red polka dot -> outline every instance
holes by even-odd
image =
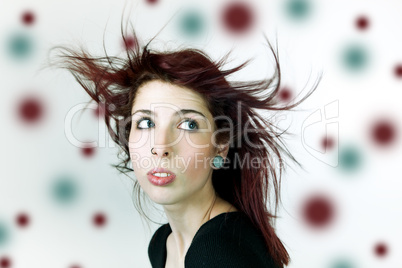
[[[356,27],[361,30],[363,30],[367,29],[369,25],[369,21],[366,17],[362,16],[358,18],[357,17],[356,23]]]
[[[34,97],[28,97],[21,102],[19,106],[19,115],[22,120],[26,123],[34,123],[38,121],[42,118],[44,110],[43,106],[40,100]]]
[[[248,30],[249,30],[252,25],[254,20],[252,11],[249,5],[244,2],[239,2],[237,3],[232,3],[226,7],[223,13],[223,22],[225,26],[230,32],[238,34],[239,33],[243,33]]]
[[[282,101],[286,102],[290,100],[291,96],[292,95],[290,90],[288,88],[284,88],[279,91],[279,96]]]
[[[97,227],[101,227],[105,225],[106,223],[106,219],[105,215],[101,213],[96,213],[98,214],[95,214],[93,218],[93,222]]]
[[[24,213],[19,213],[21,214],[17,215],[16,220],[17,225],[21,227],[25,227],[29,224],[30,220],[28,215]]]
[[[90,157],[94,155],[95,149],[94,147],[85,147],[80,149],[82,149],[82,154],[86,157]]]
[[[372,137],[375,143],[382,146],[391,144],[395,139],[396,133],[395,128],[393,124],[389,122],[384,120],[385,121],[380,121],[375,124],[372,130]]]
[[[146,0],[146,2],[150,4],[154,4],[158,2],[158,0]]]
[[[334,216],[334,208],[332,203],[328,199],[323,196],[314,196],[306,200],[308,201],[304,204],[303,211],[303,215],[305,220],[311,227],[315,227],[319,228],[327,226],[333,220]]]
[[[101,110],[99,106],[94,110],[94,112],[95,116],[99,117],[101,113]]]
[[[2,257],[0,260],[0,267],[3,268],[7,268],[11,267],[11,260],[7,257]]]
[[[28,11],[24,13],[23,12],[22,18],[22,22],[26,25],[32,25],[34,23],[35,19],[35,17],[33,13],[29,11]]]
[[[402,65],[397,65],[394,70],[394,73],[397,78],[402,78]]]
[[[329,149],[333,148],[334,144],[334,140],[332,138],[328,137],[324,137],[322,140],[322,148],[326,151],[328,149]]]
[[[82,268],[78,265],[73,265],[71,266],[69,267],[71,268]]]
[[[137,39],[136,39],[133,37],[125,37],[123,44],[125,48],[125,49],[129,50],[129,49],[133,50],[138,48],[138,43]]]
[[[387,254],[388,250],[387,246],[383,243],[378,243],[377,245],[376,243],[374,250],[375,254],[379,257],[383,257]]]
[[[95,116],[98,117],[104,117],[104,105],[100,104],[94,111]]]

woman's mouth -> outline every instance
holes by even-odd
[[[174,180],[176,176],[174,173],[166,169],[160,168],[153,168],[155,169],[150,170],[147,174],[148,179],[153,185],[160,186],[166,185],[174,181]]]

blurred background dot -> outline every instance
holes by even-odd
[[[360,45],[349,45],[343,50],[342,59],[343,65],[347,70],[352,71],[360,71],[364,70],[367,66],[369,61],[369,57],[368,53],[364,47]]]
[[[0,260],[0,268],[11,268],[11,261],[9,257],[1,257]]]
[[[349,171],[353,171],[359,168],[361,164],[361,157],[359,152],[356,148],[350,147],[343,147],[345,148],[341,148],[339,155],[339,166],[342,170]]]
[[[158,1],[159,0],[144,0],[149,4],[156,4]]]
[[[250,5],[245,2],[235,2],[229,4],[224,8],[222,16],[223,24],[229,32],[237,34],[241,34],[246,32],[251,29],[254,22],[254,14]]]
[[[396,77],[398,78],[402,78],[402,65],[398,64],[400,65],[395,66],[394,71]]]
[[[54,182],[53,181],[52,189],[52,193],[53,197],[57,202],[65,204],[75,201],[78,195],[78,186],[74,180],[70,177],[68,175],[64,175],[59,178]]]
[[[73,265],[68,268],[81,268],[81,266],[77,265]]]
[[[322,148],[324,151],[329,150],[333,148],[334,148],[334,144],[335,142],[333,138],[329,137],[325,136],[327,137],[322,138],[322,140],[321,144]]]
[[[300,20],[308,18],[311,12],[311,4],[309,1],[305,0],[288,0],[285,5],[285,10],[287,15],[292,19],[300,21]]]
[[[354,267],[351,262],[350,262],[346,260],[338,260],[334,262],[333,265],[330,266],[330,268],[354,268]]]
[[[98,106],[94,111],[94,113],[96,117],[100,117],[100,118],[104,117],[104,105],[98,105]]]
[[[374,248],[374,253],[375,251],[376,256],[381,257],[382,257],[386,256],[388,252],[388,248],[386,244],[382,243],[377,243]]]
[[[35,16],[33,12],[31,11],[25,11],[22,15],[22,22],[26,25],[32,25],[35,21]]]
[[[96,213],[93,217],[93,222],[95,226],[99,227],[103,227],[106,223],[106,216],[102,213]]]
[[[191,36],[196,36],[201,34],[204,28],[204,23],[202,15],[198,12],[193,10],[192,11],[188,11],[184,13],[181,17],[180,22],[180,27],[181,31],[184,35]]]
[[[134,50],[138,48],[138,44],[137,39],[136,39],[132,36],[126,36],[123,40],[123,47],[127,50]]]
[[[25,123],[30,123],[28,124],[39,122],[42,118],[44,113],[44,109],[42,101],[37,97],[32,96],[28,96],[21,100],[18,109],[19,118]]]
[[[368,18],[364,16],[361,16],[357,18],[355,23],[357,28],[360,30],[366,30],[369,26],[369,22]]]
[[[396,128],[393,123],[384,119],[378,121],[374,123],[373,128],[372,126],[371,136],[375,144],[381,146],[386,146],[391,144],[395,141],[396,137]]]
[[[334,206],[330,200],[326,197],[322,195],[315,195],[308,198],[304,203],[303,207],[303,211],[302,211],[304,219],[309,226],[315,228],[320,228],[325,227],[333,221],[334,217]]]
[[[0,248],[6,244],[8,242],[9,238],[9,231],[7,227],[4,223],[0,222]]]
[[[33,46],[34,46],[32,38],[28,35],[23,33],[20,33],[12,35],[8,41],[7,50],[8,48],[8,53],[11,57],[12,58],[16,60],[25,60],[31,57],[31,56],[33,52]]]
[[[93,156],[95,152],[95,148],[93,147],[88,147],[90,146],[81,148],[82,155],[85,157],[89,158]]]
[[[288,102],[290,101],[292,97],[292,93],[289,89],[285,87],[285,88],[280,89],[279,94],[279,99],[283,102]]]
[[[16,217],[16,222],[19,227],[25,227],[29,225],[30,221],[30,220],[29,216],[25,213],[19,213]]]

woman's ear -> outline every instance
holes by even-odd
[[[217,150],[217,154],[221,155],[224,158],[226,158],[229,150],[229,144],[221,144],[223,145],[218,145]]]

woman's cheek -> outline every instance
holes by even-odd
[[[140,161],[140,155],[137,151],[133,150],[130,150],[130,157],[132,164],[132,166],[135,172],[138,174],[140,170],[139,159]]]
[[[211,155],[213,146],[210,143],[210,135],[206,135],[209,133],[197,133],[192,135],[187,136],[185,140],[181,144],[181,153],[180,157],[185,158],[188,168],[195,169],[204,168],[208,168],[208,165],[203,165]]]
[[[137,176],[144,173],[144,174],[149,171],[152,167],[151,165],[151,161],[150,157],[146,157],[146,154],[143,149],[137,150],[139,149],[130,149],[130,157],[133,169]]]
[[[200,129],[199,132],[194,133],[188,132],[186,132],[183,138],[185,141],[187,147],[192,148],[192,151],[205,151],[205,149],[209,150],[209,148],[211,145],[212,132],[208,130],[204,129]]]
[[[188,169],[191,171],[198,172],[203,172],[208,173],[210,170],[210,165],[211,153],[209,149],[204,149],[202,150],[198,150],[193,156],[189,162]]]
[[[149,142],[149,132],[147,131],[135,130],[137,129],[132,129],[130,133],[128,143],[130,151],[131,150],[133,150],[137,151],[146,146]]]

